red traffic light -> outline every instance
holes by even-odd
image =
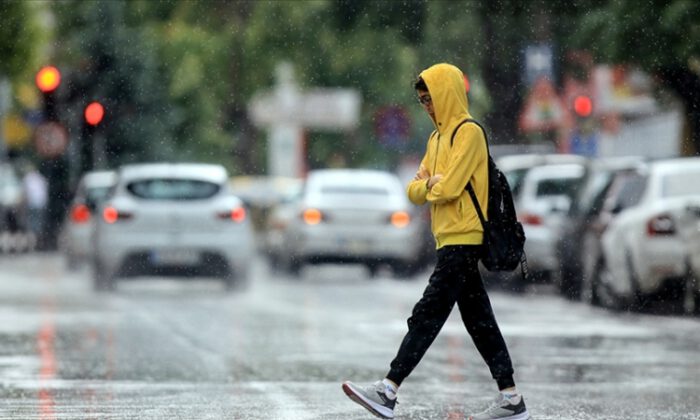
[[[104,116],[104,108],[100,103],[95,101],[89,104],[85,109],[84,113],[85,121],[89,124],[93,126],[97,126],[102,120]]]
[[[36,85],[41,91],[45,93],[49,93],[55,90],[59,86],[61,79],[60,73],[56,67],[52,66],[46,66],[40,69],[36,76]]]
[[[586,96],[579,96],[574,99],[574,110],[578,116],[584,117],[588,117],[592,112],[593,105],[590,97]]]

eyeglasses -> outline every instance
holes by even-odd
[[[420,104],[425,106],[433,104],[432,103],[432,99],[430,95],[424,95],[422,96],[418,96],[417,99]]]

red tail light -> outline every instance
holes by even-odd
[[[91,212],[87,206],[83,204],[80,204],[73,207],[71,211],[71,219],[74,223],[79,224],[85,223],[89,221],[91,216]]]
[[[541,216],[535,214],[529,213],[525,213],[519,217],[521,223],[529,225],[542,225],[543,221]]]
[[[133,216],[133,214],[128,212],[120,211],[113,207],[106,207],[103,211],[103,218],[106,223],[112,224],[118,222],[116,221],[121,221],[131,219]]]
[[[238,223],[240,223],[244,221],[246,217],[246,211],[244,207],[237,207],[230,211],[226,211],[217,213],[217,216],[221,219],[225,219],[232,220]]]
[[[321,211],[313,208],[309,208],[302,213],[302,217],[305,223],[311,225],[316,225],[320,223],[324,219],[323,215]]]
[[[406,227],[410,223],[411,219],[410,215],[404,211],[398,211],[393,213],[390,217],[390,221],[393,226],[400,228]]]
[[[673,235],[676,233],[675,226],[673,219],[670,215],[666,214],[662,214],[654,217],[647,222],[647,236],[660,236]]]

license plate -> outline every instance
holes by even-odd
[[[160,250],[152,253],[152,260],[155,264],[164,265],[196,265],[199,261],[199,255],[196,251],[183,249],[172,249],[170,250]]]
[[[371,245],[369,241],[365,240],[361,240],[340,238],[338,242],[341,247],[346,249],[348,252],[355,253],[365,253],[369,250]]]

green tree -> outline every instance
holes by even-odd
[[[176,156],[172,140],[172,117],[163,85],[157,58],[158,46],[144,26],[131,27],[125,24],[125,2],[62,1],[53,4],[57,19],[58,37],[57,59],[69,66],[66,76],[66,92],[62,102],[63,120],[77,132],[82,119],[82,111],[89,102],[97,99],[105,106],[106,115],[98,131],[105,141],[105,156],[108,162],[95,162],[107,168],[134,161],[168,159]]]
[[[700,3],[689,0],[653,0],[645,2],[643,7],[636,1],[610,0],[581,15],[580,24],[571,41],[578,47],[586,48],[595,53],[600,60],[633,64],[656,76],[664,84],[674,90],[684,103],[688,122],[696,152],[700,152]]]
[[[3,19],[0,23],[0,77],[15,78],[28,71],[32,71],[37,62],[38,52],[42,46],[43,33],[37,21],[38,7],[30,2],[18,0],[8,0],[0,2],[0,15]]]
[[[385,2],[359,2],[312,1],[295,3],[295,8],[284,2],[258,2],[252,12],[240,44],[241,72],[240,86],[244,97],[249,97],[257,90],[270,88],[274,82],[275,67],[282,60],[291,62],[295,67],[297,78],[304,87],[349,87],[359,89],[363,98],[362,126],[354,133],[307,133],[311,166],[320,166],[338,152],[352,165],[387,165],[394,157],[382,151],[373,133],[373,116],[378,106],[406,103],[411,100],[411,78],[416,72],[416,54],[412,44],[415,35],[405,31],[405,20],[388,17]],[[412,20],[412,11],[405,16],[414,24],[421,23]],[[404,9],[394,9],[399,14]],[[419,7],[423,2],[415,2]]]

